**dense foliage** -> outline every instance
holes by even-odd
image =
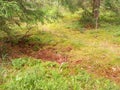
[[[17,6],[17,2],[13,1],[10,2],[6,1],[0,0],[0,30],[1,30],[5,31],[8,35],[10,33],[9,30],[10,30],[9,25],[9,24],[13,23],[13,18],[17,15],[15,14],[19,13],[20,9],[18,5]]]
[[[10,36],[11,36],[11,33],[13,25],[18,25],[19,27],[21,22],[26,22],[27,24],[31,23],[35,23],[34,24],[39,21],[39,22],[44,23],[45,20],[51,21],[51,19],[55,19],[60,16],[60,15],[58,8],[56,4],[58,2],[54,2],[50,3],[52,2],[47,0],[46,1],[36,0],[37,1],[29,0],[9,0],[11,1],[7,0],[0,0],[0,30],[1,30],[5,32]]]
[[[91,23],[98,28],[99,13],[102,10],[109,10],[115,12],[117,14],[119,14],[120,13],[119,8],[120,10],[120,0],[86,0],[52,0],[51,1],[47,0],[41,1],[43,0],[35,0],[37,1],[31,0],[0,0],[0,30],[4,31],[5,32],[9,35],[11,35],[12,25],[16,24],[16,25],[20,26],[20,22],[32,23],[35,22],[39,21],[43,23],[45,19],[46,20],[50,21],[50,20],[58,18],[60,16],[60,12],[58,11],[61,11],[60,6],[60,1],[64,7],[65,6],[66,6],[73,12],[82,8],[83,11],[82,16],[82,22],[85,22],[86,25],[88,21],[88,24]]]

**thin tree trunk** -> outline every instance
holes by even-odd
[[[100,0],[93,0],[93,17],[95,20],[95,29],[98,29],[98,24],[99,14],[100,4]]]

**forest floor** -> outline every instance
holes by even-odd
[[[32,35],[24,42],[18,42],[20,43],[15,45],[7,44],[9,48],[8,54],[10,59],[11,58],[13,59],[18,58],[29,57],[37,59],[41,59],[44,61],[50,61],[57,62],[61,65],[65,63],[67,63],[69,68],[71,69],[70,74],[75,74],[76,72],[75,68],[79,69],[84,70],[98,78],[99,77],[103,77],[108,79],[114,82],[118,85],[120,85],[120,30],[119,32],[120,26],[111,26],[110,24],[108,28],[101,28],[97,30],[89,30],[82,28],[78,28],[78,24],[76,23],[77,19],[77,18],[66,17],[64,20],[55,23],[42,25],[42,26],[38,24],[37,29],[34,30],[30,32]]]

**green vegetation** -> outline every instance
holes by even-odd
[[[61,65],[56,64],[58,63],[52,62],[42,62],[41,60],[37,60],[29,58],[23,58],[14,60],[13,61],[13,65],[10,65],[10,68],[6,70],[5,68],[1,69],[1,74],[3,81],[2,80],[3,85],[1,86],[2,90],[38,90],[69,90],[67,89],[74,90],[85,90],[89,89],[104,90],[119,90],[119,87],[115,84],[109,80],[108,80],[104,78],[96,78],[90,74],[88,74],[85,70],[81,70],[76,68],[74,72],[76,72],[76,74],[72,74],[73,70],[73,69],[68,67],[70,66],[66,63],[65,63]],[[23,66],[22,64],[21,70],[16,69],[19,68],[21,65],[21,63],[18,64],[18,62],[19,60],[26,61],[26,62]],[[72,73],[69,73],[70,72]],[[6,74],[8,75],[5,75]]]
[[[120,1],[118,0],[57,0],[0,0],[0,90],[120,90],[120,19]]]
[[[68,21],[64,22],[63,21],[46,25],[46,26],[42,28],[48,28],[44,31],[42,30],[32,32],[30,32],[35,34],[26,39],[29,41],[25,44],[30,43],[36,43],[37,46],[33,47],[34,49],[38,48],[37,52],[40,49],[48,49],[49,47],[56,48],[57,52],[60,53],[70,56],[69,61],[62,63],[64,64],[59,64],[55,62],[51,62],[47,61],[43,62],[42,60],[31,58],[21,58],[13,59],[11,63],[7,65],[7,62],[1,64],[1,70],[0,75],[4,78],[0,78],[0,82],[1,82],[0,88],[3,90],[38,90],[42,89],[43,90],[66,90],[70,89],[75,90],[86,90],[90,89],[103,90],[119,90],[119,84],[114,82],[117,82],[117,80],[111,76],[107,77],[111,79],[106,79],[104,76],[108,74],[102,72],[109,72],[109,74],[114,74],[118,75],[117,77],[119,78],[119,70],[117,73],[117,68],[120,64],[119,59],[120,61],[119,52],[120,50],[119,45],[119,41],[114,41],[119,39],[119,27],[115,26],[110,26],[107,28],[102,28],[96,31],[96,30],[83,31],[81,32],[77,25],[77,23],[75,27],[73,26],[68,27],[69,23],[71,23],[71,25],[75,25],[70,20],[74,19],[74,16],[70,16]],[[65,49],[69,47],[73,49],[70,51]],[[79,64],[73,62],[77,62],[77,60],[81,60]],[[39,44],[43,44],[42,48],[39,47]],[[109,68],[115,69],[115,71],[109,70]],[[65,18],[63,19],[67,19],[69,18]],[[110,29],[113,28],[113,30]]]

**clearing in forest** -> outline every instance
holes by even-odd
[[[2,71],[6,73],[0,75],[6,75],[4,80],[0,77],[1,88],[5,87],[8,88],[22,90],[27,90],[26,87],[28,81],[28,86],[31,85],[31,88],[36,88],[35,90],[37,90],[37,88],[38,87],[33,85],[33,81],[35,85],[39,85],[45,89],[44,85],[45,83],[47,88],[51,85],[51,90],[54,90],[52,85],[56,85],[55,87],[58,87],[59,85],[57,82],[60,82],[60,86],[61,85],[65,84],[67,86],[63,86],[63,90],[68,90],[64,88],[70,88],[69,83],[69,79],[72,80],[77,80],[75,81],[70,81],[72,85],[72,83],[77,86],[71,86],[71,88],[76,88],[73,90],[80,90],[80,88],[85,89],[93,89],[98,90],[100,89],[105,90],[112,87],[110,90],[118,90],[120,82],[120,34],[119,30],[120,26],[109,26],[109,28],[101,28],[97,30],[89,30],[82,28],[77,28],[79,27],[75,18],[65,17],[62,21],[50,24],[42,25],[37,25],[35,30],[30,32],[32,35],[24,42],[19,42],[19,44],[15,44],[15,45],[8,44],[9,52],[8,50],[9,57],[13,59],[12,64],[8,65],[0,64],[8,71]],[[92,77],[88,74],[95,76],[93,78],[102,78],[100,77],[106,78],[108,79],[102,82],[102,79],[98,79],[95,81],[93,81],[93,86],[92,84],[91,86],[92,82],[86,80],[91,80],[91,78]],[[46,84],[49,79],[54,81],[54,84],[52,83]],[[12,82],[7,81],[12,77],[16,78],[11,81]],[[113,85],[118,85],[113,87],[111,81],[115,83]],[[26,85],[25,87],[21,87],[23,86],[22,82]],[[44,84],[42,86],[42,83],[41,85],[39,79]],[[104,83],[103,87],[101,87],[102,83]],[[6,86],[5,82],[9,83]],[[12,84],[17,83],[16,86]],[[22,85],[18,88],[17,86]],[[41,60],[46,62],[41,62]],[[79,72],[78,74],[79,70],[81,70],[80,73]],[[30,73],[31,74],[27,74],[27,72]],[[53,62],[48,62],[48,61],[52,61]],[[40,79],[41,78],[39,77],[43,78],[45,79]],[[38,73],[36,72],[38,69]],[[26,77],[22,76],[26,75]],[[74,76],[76,77],[72,77],[72,75]],[[11,87],[9,85],[10,82]],[[79,83],[81,83],[80,87]],[[113,28],[114,30],[110,29]],[[11,76],[8,75],[9,73]],[[15,59],[18,58],[20,59]],[[33,71],[36,70],[35,72]],[[38,82],[37,80],[38,77]],[[80,80],[81,82],[78,81]]]

